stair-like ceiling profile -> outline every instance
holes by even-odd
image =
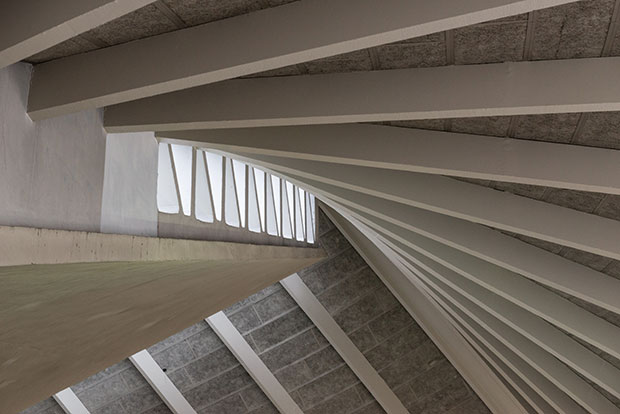
[[[301,215],[314,213],[315,201],[408,311],[492,413],[620,414],[620,0],[272,0],[248,1],[148,0],[35,2],[42,12],[32,14],[17,0],[0,5],[0,69],[23,60],[33,64],[26,111],[34,122],[45,122],[86,110],[101,109],[103,129],[129,141],[136,132],[154,133],[174,176],[173,147],[185,145],[205,177],[210,176],[207,154],[215,154],[231,166],[219,168],[248,196],[233,206],[254,211],[252,225],[266,235],[252,235],[251,241],[284,236],[283,215],[287,210],[289,246],[315,242],[315,218],[308,215],[294,223],[296,213],[281,196],[290,184]],[[388,387],[346,336],[293,276],[281,283],[328,339],[386,413],[406,412],[398,393]],[[213,304],[213,313],[318,259],[321,254],[296,247],[259,246],[235,264],[218,257],[203,260],[225,261],[222,293],[240,285],[238,266],[256,267],[259,281]],[[271,384],[262,390],[280,412],[302,410],[221,313],[206,320],[257,383]],[[171,410],[174,398],[188,404],[153,365],[147,352],[131,359]],[[17,281],[24,273],[65,272],[75,263],[11,262],[0,256],[0,272]],[[117,351],[122,358],[175,332],[169,326]],[[171,255],[160,272],[170,272],[201,256]],[[187,284],[175,286],[170,295],[182,295],[203,281],[187,276]],[[178,187],[172,187],[173,209],[182,216],[183,201]],[[10,343],[21,322],[17,317],[0,341]],[[0,394],[22,392],[0,381]],[[265,196],[271,219],[260,222]],[[63,305],[43,298],[43,305],[64,311]],[[0,286],[0,296],[10,302],[13,292]],[[108,261],[121,263],[125,257],[115,250]],[[143,280],[142,262],[135,271],[136,284]],[[126,327],[128,331],[148,323],[147,318]],[[75,401],[74,395],[59,395],[56,400]],[[151,316],[163,315],[170,310],[164,306]],[[154,282],[169,290],[165,277]],[[241,229],[246,216],[237,209]],[[201,315],[190,314],[182,327]],[[273,259],[270,266],[256,256]]]

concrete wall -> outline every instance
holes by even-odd
[[[153,133],[133,133],[129,134],[109,134],[106,141],[105,170],[101,217],[101,232],[110,233],[146,236],[157,236],[158,222],[157,199],[158,151],[158,145]]]
[[[102,111],[94,110],[34,123],[26,116],[26,107],[31,70],[30,65],[19,63],[0,70],[0,224],[78,230],[99,231],[105,155],[105,134],[102,127]]]

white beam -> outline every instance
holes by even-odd
[[[615,338],[620,338],[620,329],[551,292],[517,275],[505,284],[512,285],[513,289],[502,292],[501,296],[476,284],[454,272],[418,254],[403,246],[380,237],[383,242],[416,267],[424,272],[426,278],[436,283],[444,284],[466,298],[566,364],[620,399],[620,370],[561,331],[545,321],[551,319],[539,310],[545,306],[543,302],[548,301],[550,309],[557,315],[563,313],[567,314],[562,319],[570,324],[568,332],[582,338],[588,335],[576,330],[591,331],[588,323],[606,328],[604,340],[618,342]],[[526,310],[512,303],[506,297],[513,293],[525,302],[533,303],[535,306],[523,306]],[[610,355],[618,357],[619,345]],[[590,338],[589,343],[595,342]]]
[[[196,412],[156,362],[146,350],[143,350],[129,357],[130,360],[165,403],[173,414],[196,414]]]
[[[562,392],[550,382],[513,353],[505,347],[501,352],[497,348],[493,348],[489,345],[479,340],[472,331],[470,331],[449,315],[449,319],[457,329],[467,340],[485,359],[498,372],[503,376],[505,381],[509,383],[526,401],[539,414],[545,414],[550,413],[558,407],[547,400],[556,401],[549,395],[550,393],[561,395],[570,400],[571,399]],[[574,401],[573,406],[579,407]],[[562,414],[570,414],[568,411]]]
[[[424,0],[315,0],[306,2],[297,2],[228,19],[59,60],[42,65],[34,74],[28,112],[34,120],[92,107],[98,107],[192,87],[375,46],[562,4],[570,3],[576,0],[469,0],[456,3],[450,0],[437,0],[430,3]]]
[[[53,398],[61,407],[66,414],[91,414],[88,410],[75,394],[70,388],[67,388],[55,394],[54,394]]]
[[[444,275],[448,274],[457,282],[469,280],[503,298],[559,327],[616,357],[620,357],[620,328],[591,313],[545,288],[519,275],[455,250],[401,229],[395,229],[388,223],[358,215],[354,212],[349,213],[382,235],[384,241],[404,255],[429,269],[440,267]]]
[[[471,318],[527,362],[535,368],[550,381],[576,401],[590,413],[603,414],[620,414],[620,409],[565,365],[519,334],[483,311],[474,304],[444,285],[434,283],[432,288],[449,298],[444,304],[455,313],[460,315],[462,319]],[[419,271],[415,273],[419,276],[425,273]],[[425,283],[429,283],[429,279],[424,279]]]
[[[293,176],[289,174],[287,179],[324,199],[331,199],[341,204],[358,219],[366,223],[380,219],[382,229],[389,229],[391,236],[406,244],[412,232],[498,266],[611,311],[620,314],[620,297],[616,294],[620,289],[620,281],[589,268],[486,227],[454,218],[423,210],[311,180]],[[247,162],[262,165],[251,159],[239,157]],[[443,264],[450,267],[449,262]]]
[[[64,0],[59,1],[39,0],[3,0],[0,21],[0,68],[10,65],[87,31],[153,2],[154,0]]]
[[[424,291],[420,284],[411,283],[402,272],[404,268],[390,261],[380,249],[367,238],[367,233],[363,233],[331,208],[325,207],[324,211],[381,279],[395,296],[407,310],[485,403],[493,413],[525,413],[526,411],[518,402],[512,394],[490,369],[482,359],[446,318],[440,309]]]
[[[546,377],[542,375],[535,369],[504,344],[486,331],[482,326],[450,304],[447,299],[443,297],[436,291],[427,287],[427,291],[442,307],[450,316],[452,322],[457,328],[477,349],[482,347],[492,350],[489,356],[492,360],[505,363],[509,367],[515,370],[517,383],[520,380],[531,386],[535,393],[543,399],[542,404],[535,396],[530,394],[530,398],[535,405],[544,408],[541,414],[546,414],[556,410],[560,413],[565,414],[585,413],[584,409]],[[551,405],[553,409],[546,408],[545,403]]]
[[[293,274],[280,282],[283,286],[326,338],[381,406],[387,414],[409,413],[402,403],[364,356],[331,316],[297,274]]]
[[[119,132],[229,128],[369,122],[396,120],[425,119],[603,111],[620,111],[620,90],[618,71],[620,58],[606,58],[468,65],[379,71],[234,80],[218,85],[210,85],[111,107],[106,114],[105,124],[108,131]],[[412,7],[418,8],[417,2],[411,2]],[[437,1],[432,6],[442,7]],[[454,8],[454,3],[443,7]]]
[[[567,208],[441,176],[383,169],[268,156],[255,154],[241,156],[251,158],[272,169],[347,189],[419,208],[544,240],[601,255],[620,255],[620,222]]]
[[[251,347],[223,312],[219,312],[206,319],[207,322],[238,360],[275,406],[281,413],[302,414],[301,409]]]
[[[351,124],[221,130],[171,131],[156,133],[160,137],[204,143],[206,147],[223,151],[275,156],[405,171],[527,184],[615,194],[620,194],[620,151],[563,144],[414,129],[375,125]]]

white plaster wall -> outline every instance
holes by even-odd
[[[105,133],[102,126],[102,111],[93,110],[33,123],[26,114],[26,109],[31,70],[31,65],[20,63],[0,69],[0,224],[73,230],[99,231],[100,226],[105,154]]]
[[[158,217],[156,193],[157,189],[158,144],[152,132],[144,133],[109,134],[107,138],[105,168],[105,172],[101,220],[101,231],[107,233],[128,234],[146,236],[157,236],[158,222]]]

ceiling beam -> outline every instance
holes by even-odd
[[[109,107],[105,115],[105,126],[108,131],[119,132],[233,128],[388,121],[399,120],[449,118],[603,111],[620,111],[620,85],[618,72],[620,57],[469,65],[377,71],[230,80],[217,85],[209,85]]]
[[[9,228],[0,238],[0,327],[0,343],[20,346],[0,346],[0,362],[3,385],[0,389],[0,412],[17,412],[123,359],[236,302],[321,259],[324,255],[319,249],[166,239],[25,228]]]
[[[64,0],[59,1],[37,0],[26,1],[20,0],[3,0],[0,18],[0,69],[17,62],[80,34],[110,21],[155,1],[155,0]]]
[[[479,339],[477,334],[458,322],[452,315],[448,314],[448,319],[465,338],[503,378],[508,383],[513,387],[538,414],[546,414],[551,413],[558,409],[553,396],[558,395],[570,400],[570,398],[515,354],[504,346],[501,350],[499,341],[492,345]],[[560,414],[572,414],[565,411]],[[579,407],[574,401],[573,406]]]
[[[368,238],[369,232],[363,232],[333,209],[322,204],[323,210],[411,315],[494,414],[495,413],[527,413],[508,389],[487,365],[484,361],[446,318],[444,314],[438,306],[423,290],[421,283],[414,284],[403,274],[404,266],[392,262],[374,242]]]
[[[159,396],[173,414],[196,414],[196,412],[177,388],[152,357],[147,350],[143,350],[129,357],[129,359]]]
[[[550,409],[545,407],[541,414],[545,414],[556,411],[562,414],[586,413],[586,411],[553,382],[508,347],[500,340],[488,332],[479,324],[451,303],[436,290],[426,286],[426,290],[442,307],[449,315],[452,322],[463,335],[467,338],[470,343],[477,344],[491,350],[489,357],[503,362],[516,371],[515,376],[530,385],[534,391],[538,395],[548,404],[554,408]],[[557,365],[554,361],[551,365]]]
[[[620,314],[620,299],[616,293],[620,290],[620,281],[607,275],[484,226],[416,208],[323,183],[289,174],[283,174],[276,170],[275,174],[285,175],[287,179],[325,200],[331,199],[342,205],[359,220],[366,223],[380,220],[382,229],[390,229],[391,235],[404,243],[409,236],[398,238],[399,232],[413,232],[472,256],[528,278],[613,312]],[[260,162],[248,158],[238,157],[251,164],[259,165],[268,171],[275,172]]]
[[[373,396],[387,414],[408,414],[407,410],[402,403],[343,330],[332,317],[297,274],[294,274],[284,279],[280,283],[325,337]]]
[[[203,130],[158,132],[156,136],[173,140],[204,144],[208,148],[224,151],[273,156],[422,173],[443,175],[553,187],[620,195],[620,150],[593,148],[573,145],[445,132],[374,125],[350,124],[220,130]]]
[[[481,286],[449,269],[412,251],[409,248],[387,240],[383,240],[391,248],[425,274],[432,282],[445,285],[462,295],[485,311],[516,331],[610,393],[620,399],[620,370],[548,322],[549,316],[540,312],[541,303],[548,299],[551,308],[558,314],[565,312],[566,318],[572,325],[572,329],[568,329],[571,334],[584,338],[584,333],[575,331],[575,327],[584,331],[589,329],[584,323],[590,323],[607,325],[609,338],[620,336],[620,329],[559,296],[519,276],[511,279],[514,285],[515,296],[527,296],[524,301],[536,304],[532,307],[524,307],[521,303],[515,304],[507,297],[510,293],[497,293],[492,289]],[[618,352],[614,351],[609,354],[617,358]]]
[[[38,66],[33,76],[28,107],[29,115],[36,120],[94,107],[100,107],[224,80],[317,59],[523,13],[547,7],[574,2],[574,0],[469,0],[456,3],[450,0],[438,0],[430,3],[424,0],[315,0],[307,2],[296,2],[145,39],[61,59]]]
[[[278,380],[243,337],[224,313],[220,311],[206,319],[206,321],[228,348],[232,352],[252,378],[274,405],[280,413],[302,414],[303,412],[297,404]]]
[[[588,413],[605,414],[620,414],[620,409],[568,367],[503,323],[485,312],[465,298],[445,287],[440,288],[429,285],[426,279],[427,287],[448,298],[443,304],[455,314],[460,315],[463,320],[471,319],[496,338],[527,362],[583,407]]]
[[[238,154],[257,161],[269,168],[302,177],[415,207],[547,241],[604,256],[620,254],[620,222],[613,220],[509,193],[436,175],[337,164],[252,154]]]
[[[67,388],[53,395],[54,400],[59,404],[63,411],[67,414],[91,414],[88,410],[71,389],[72,388]]]

